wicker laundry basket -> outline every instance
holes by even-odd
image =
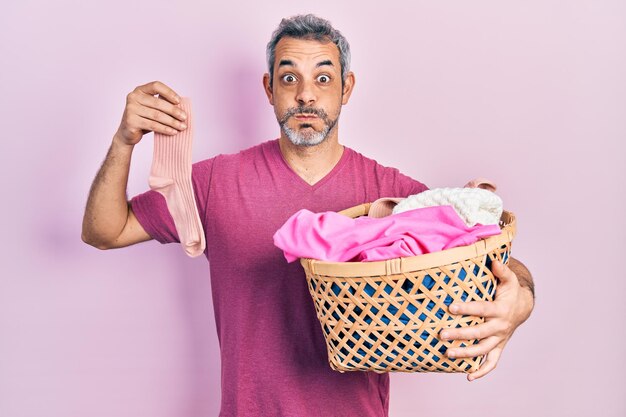
[[[305,258],[301,259],[306,275],[308,285],[325,338],[331,368],[338,371],[411,372],[475,372],[479,367],[483,357],[451,359],[444,354],[448,348],[470,346],[479,340],[440,340],[438,334],[443,328],[472,326],[485,321],[482,317],[450,315],[447,308],[453,301],[493,300],[497,283],[490,269],[491,261],[498,260],[507,264],[510,253],[511,242],[516,232],[516,221],[513,213],[504,211],[500,220],[501,234],[480,240],[474,244],[418,256],[371,262],[328,262]],[[339,212],[352,218],[367,215],[371,202]]]

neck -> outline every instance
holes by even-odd
[[[307,147],[294,145],[281,131],[281,136],[279,140],[280,149],[283,156],[288,165],[305,181],[311,185],[315,184],[329,173],[335,166],[341,158],[344,149],[343,145],[339,145],[337,135],[331,135],[323,142],[318,145]]]

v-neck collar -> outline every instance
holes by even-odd
[[[344,144],[342,154],[339,160],[328,173],[314,184],[310,184],[297,174],[284,158],[280,149],[279,139],[275,139],[273,142],[273,153],[279,164],[287,170],[293,182],[299,186],[315,190],[321,187],[339,172],[347,160],[349,152],[349,149]]]

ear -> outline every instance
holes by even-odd
[[[272,89],[270,86],[270,78],[269,73],[265,73],[263,77],[263,82],[264,90],[268,98],[270,104],[274,106]]]
[[[342,105],[344,105],[348,103],[350,97],[354,87],[355,83],[355,78],[354,73],[350,71],[348,73],[344,82],[342,96]]]

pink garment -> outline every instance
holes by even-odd
[[[501,230],[498,225],[477,225],[468,227],[450,205],[420,208],[382,218],[360,217],[355,219],[333,212],[314,213],[304,208],[290,217],[274,236],[274,244],[283,250],[287,261],[292,262],[300,258],[312,258],[327,261],[375,261],[419,255],[471,244],[482,238],[500,234]]]
[[[463,186],[466,188],[482,188],[490,191],[495,193],[497,189],[497,187],[495,183],[485,178],[481,177],[473,179]]]
[[[149,180],[149,187],[164,196],[169,211],[172,215],[181,244],[186,254],[191,257],[199,256],[204,252],[206,244],[204,231],[198,211],[192,184],[192,154],[193,128],[191,108],[191,99],[183,97],[178,107],[187,113],[187,121],[188,128],[172,136],[154,132],[154,145],[153,160]]]

